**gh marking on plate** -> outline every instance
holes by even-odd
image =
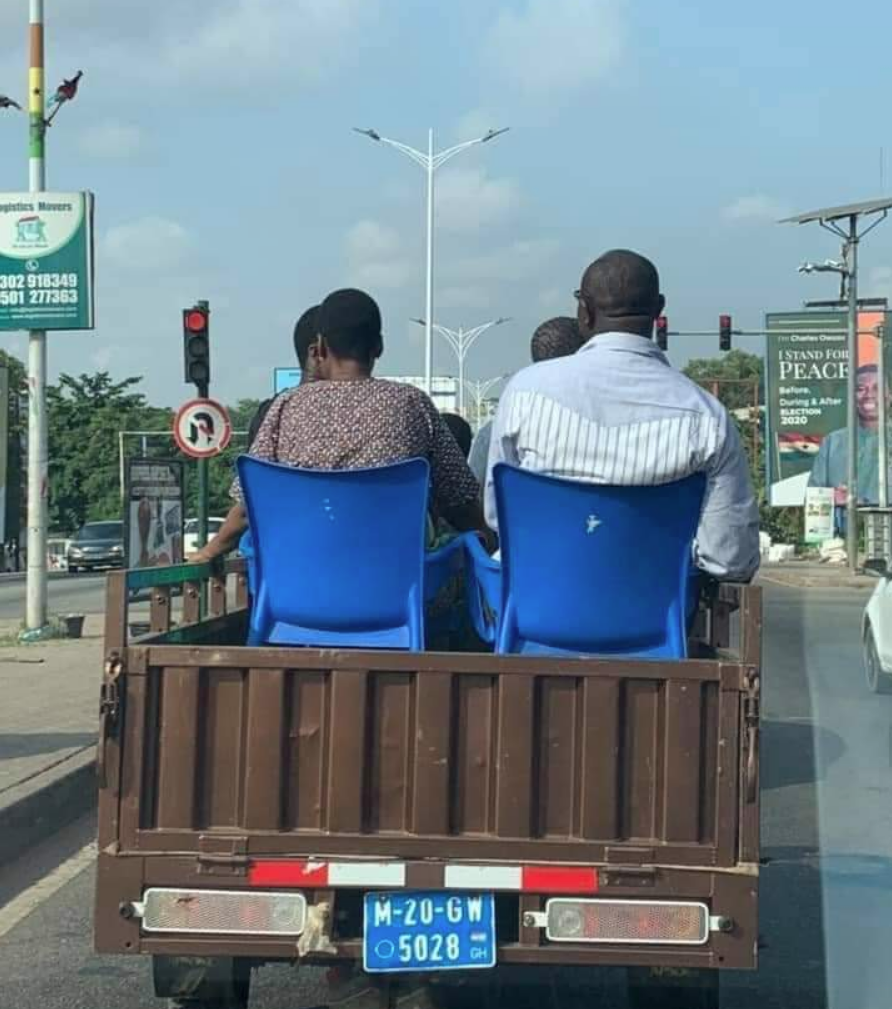
[[[594,533],[598,527],[603,523],[596,515],[592,514],[588,516],[586,523],[586,532],[590,534]]]

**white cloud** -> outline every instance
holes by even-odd
[[[524,0],[520,7],[503,7],[485,40],[484,57],[512,87],[525,92],[541,95],[551,100],[560,92],[566,93],[593,84],[618,63],[624,46],[623,0]]]
[[[490,178],[484,168],[445,168],[438,179],[435,194],[438,226],[446,230],[461,232],[473,231],[502,220],[508,216],[521,202],[520,188],[515,180],[508,178]]]
[[[126,160],[133,157],[145,148],[145,137],[143,131],[134,124],[110,120],[86,127],[80,136],[80,146],[83,154],[99,159],[111,159]]]
[[[109,228],[100,246],[100,254],[104,256],[108,265],[118,270],[135,271],[150,273],[167,272],[182,265],[192,250],[192,241],[186,230],[177,222],[163,217],[148,216]]]
[[[398,233],[392,228],[370,219],[365,219],[356,223],[346,235],[345,250],[350,279],[349,283],[372,289],[393,289],[403,287],[412,276],[415,269],[408,256],[404,253]]]
[[[212,87],[217,94],[271,80],[312,81],[334,73],[344,60],[349,60],[355,48],[351,43],[377,12],[379,0],[218,0],[214,3],[187,3],[175,0],[68,0],[53,12],[53,32],[71,52],[86,50],[91,56],[88,78],[100,80],[121,74],[131,86],[150,82],[154,88],[173,87],[188,82]],[[26,17],[9,9],[20,5],[0,2],[0,55],[19,49],[27,34]]]
[[[721,214],[725,220],[735,222],[776,222],[787,214],[788,210],[782,202],[763,194],[756,194],[739,197],[722,209]]]
[[[471,285],[458,285],[445,287],[436,291],[436,310],[445,309],[479,309],[488,307],[492,302],[494,292],[489,288]]]
[[[540,277],[542,272],[553,260],[559,249],[558,241],[550,239],[534,239],[530,240],[516,240],[508,245],[491,252],[451,262],[444,266],[444,272],[454,278],[478,283],[486,281],[512,283]]]

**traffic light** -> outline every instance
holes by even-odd
[[[194,384],[202,397],[207,395],[210,376],[209,337],[209,309],[206,303],[199,303],[192,308],[183,310],[185,382]]]
[[[719,315],[719,325],[720,347],[720,351],[729,351],[731,348],[732,334],[732,315],[724,314]]]
[[[662,315],[657,318],[656,325],[656,341],[659,349],[666,351],[668,346],[668,317]]]

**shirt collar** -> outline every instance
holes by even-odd
[[[634,334],[618,331],[607,331],[591,337],[582,347],[581,351],[595,350],[600,351],[619,351],[653,357],[666,361],[666,357],[653,340]]]

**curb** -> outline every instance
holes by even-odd
[[[88,811],[96,802],[97,792],[95,744],[78,751],[0,795],[0,864],[16,859]]]

